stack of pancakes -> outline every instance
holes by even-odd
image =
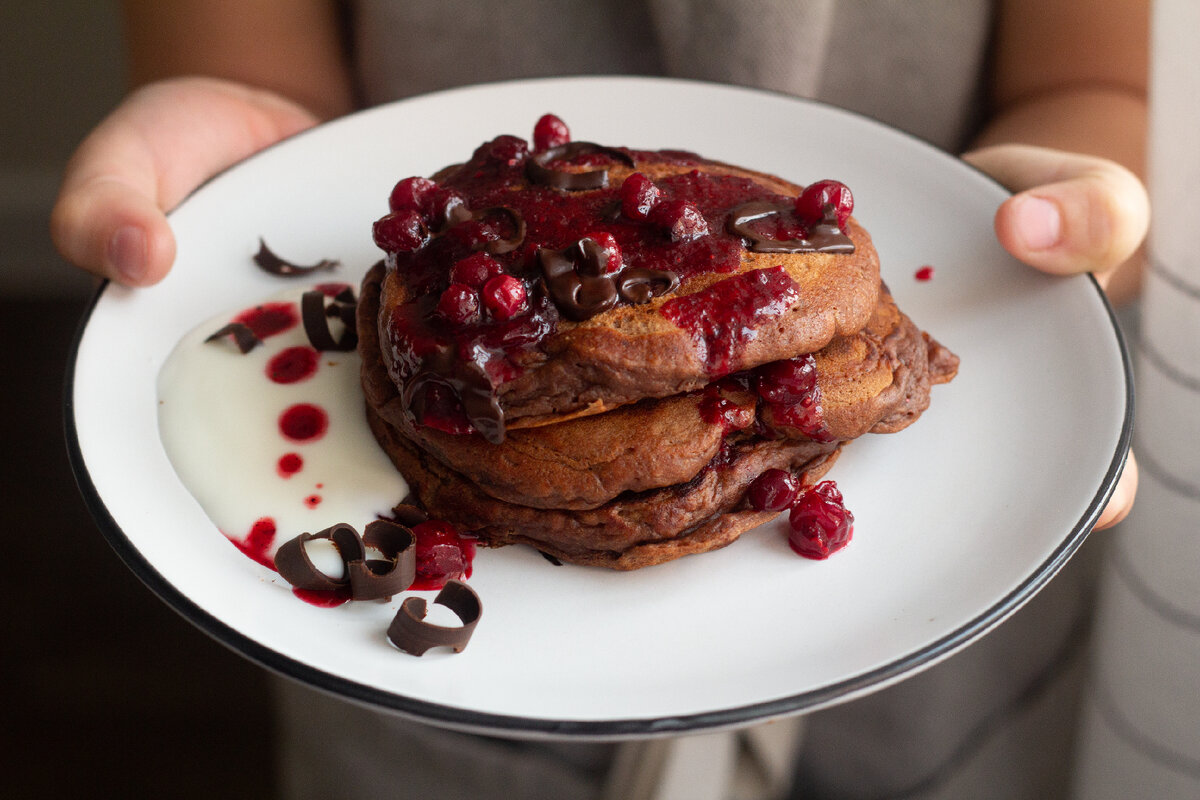
[[[905,317],[880,281],[878,257],[865,230],[853,219],[794,220],[787,209],[804,188],[770,176],[674,151],[650,152],[586,145],[530,154],[511,136],[482,145],[470,161],[434,175],[437,190],[426,199],[419,247],[393,251],[364,278],[358,313],[362,377],[371,429],[412,488],[413,498],[433,517],[449,520],[487,545],[526,543],[563,561],[630,570],[721,547],[775,515],[749,506],[746,489],[762,472],[782,468],[810,484],[822,478],[849,439],[903,429],[927,409],[931,385],[952,379],[958,360]],[[524,287],[528,298],[515,319],[451,323],[436,310],[455,262],[484,250]],[[551,253],[564,254],[585,283],[605,273],[579,256],[583,239],[620,245],[613,282],[653,284],[651,290],[588,312],[554,294]],[[816,385],[798,416],[764,400],[757,388],[764,369],[775,362],[816,372]],[[676,210],[637,220],[622,211],[622,184],[638,172],[662,191],[658,207]],[[749,239],[731,225],[731,215],[752,203],[774,205],[758,235]],[[706,220],[681,234],[670,226],[683,202]],[[594,177],[565,188],[543,178],[546,168],[558,175]],[[790,248],[762,246],[774,236],[792,243]]]

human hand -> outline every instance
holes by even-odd
[[[995,230],[1000,243],[1017,258],[1034,267],[1055,274],[1094,273],[1101,286],[1109,290],[1111,277],[1132,259],[1137,259],[1149,223],[1149,201],[1144,187],[1134,174],[1109,160],[1027,145],[996,145],[965,154],[962,158],[1016,193],[999,207],[995,217]],[[1138,473],[1136,461],[1131,454],[1109,502],[1094,527],[1099,530],[1116,524],[1130,512],[1137,489]]]
[[[275,94],[226,81],[191,76],[160,81],[136,90],[83,141],[69,162],[51,218],[51,234],[56,247],[69,262],[96,274],[133,287],[155,284],[167,274],[175,258],[175,240],[165,214],[203,182],[225,168],[278,141],[318,123],[318,118],[302,107]]]

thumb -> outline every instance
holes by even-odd
[[[1121,265],[1135,253],[1145,237],[1149,220],[1149,201],[1144,187],[1132,172],[1109,160],[1027,145],[999,145],[964,154],[964,159],[1018,194],[1006,200],[996,212],[995,229],[999,242],[1017,258],[1044,271],[1059,274],[1087,272],[1105,273]]]
[[[272,94],[216,79],[184,78],[153,83],[133,93],[85,139],[69,162],[51,218],[51,236],[58,250],[68,261],[98,275],[132,286],[150,285],[165,277],[174,259],[175,242],[165,214],[206,179],[234,163],[275,142],[316,123],[317,119],[303,108]]]

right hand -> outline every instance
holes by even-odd
[[[51,218],[51,234],[57,249],[68,261],[92,273],[131,286],[147,286],[159,281],[169,272],[175,256],[175,240],[165,214],[208,178],[259,150],[318,123],[318,118],[302,107],[278,95],[231,82],[208,78],[191,77],[166,79],[137,89],[86,137],[69,162]]]

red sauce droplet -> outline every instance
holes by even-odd
[[[285,302],[274,302],[260,305],[242,312],[232,321],[245,324],[260,340],[283,332],[297,325],[300,319],[295,303]]]
[[[281,384],[289,384],[301,381],[314,375],[318,367],[319,355],[316,350],[308,346],[287,347],[269,360],[266,369],[266,374],[271,381]]]
[[[763,318],[782,315],[798,297],[798,286],[781,265],[771,268],[755,270],[724,280],[696,293],[668,300],[661,308],[663,315],[679,327],[689,332],[698,346],[708,373],[715,376],[729,373],[748,343],[757,336],[757,328]]]
[[[350,601],[351,593],[349,586],[322,591],[297,588],[291,589],[294,595],[305,602],[317,607],[326,608],[332,608],[340,606]]]
[[[318,291],[329,297],[334,297],[346,290],[351,288],[349,284],[337,282],[327,282],[318,284],[312,288]]]
[[[442,588],[451,579],[469,578],[472,573],[472,564],[475,553],[475,542],[473,538],[461,535],[451,523],[438,520],[433,520],[416,525],[411,529],[416,539],[416,578],[410,589],[415,590],[436,590]]]
[[[927,265],[918,269],[915,273],[916,280],[924,282],[932,279],[934,275],[934,267]]]
[[[753,415],[748,409],[744,410],[741,406],[724,396],[721,391],[721,386],[717,384],[710,384],[705,390],[698,409],[702,420],[709,425],[719,426],[724,434],[747,427],[753,421]],[[741,388],[736,384],[732,384],[731,388]]]
[[[305,498],[305,505],[314,510],[322,501],[322,496],[314,494]]]
[[[255,522],[247,535],[240,541],[231,537],[230,540],[242,553],[256,562],[274,571],[275,567],[271,552],[276,534],[276,523],[272,517],[262,517]]]
[[[325,411],[319,407],[311,404],[302,403],[294,405],[285,410],[279,419],[279,425],[282,435],[289,440],[297,442],[309,442],[320,438],[326,432],[328,425],[328,417]]]
[[[277,466],[277,472],[281,478],[289,478],[301,470],[303,466],[303,460],[301,456],[295,453],[288,453],[280,457]]]

